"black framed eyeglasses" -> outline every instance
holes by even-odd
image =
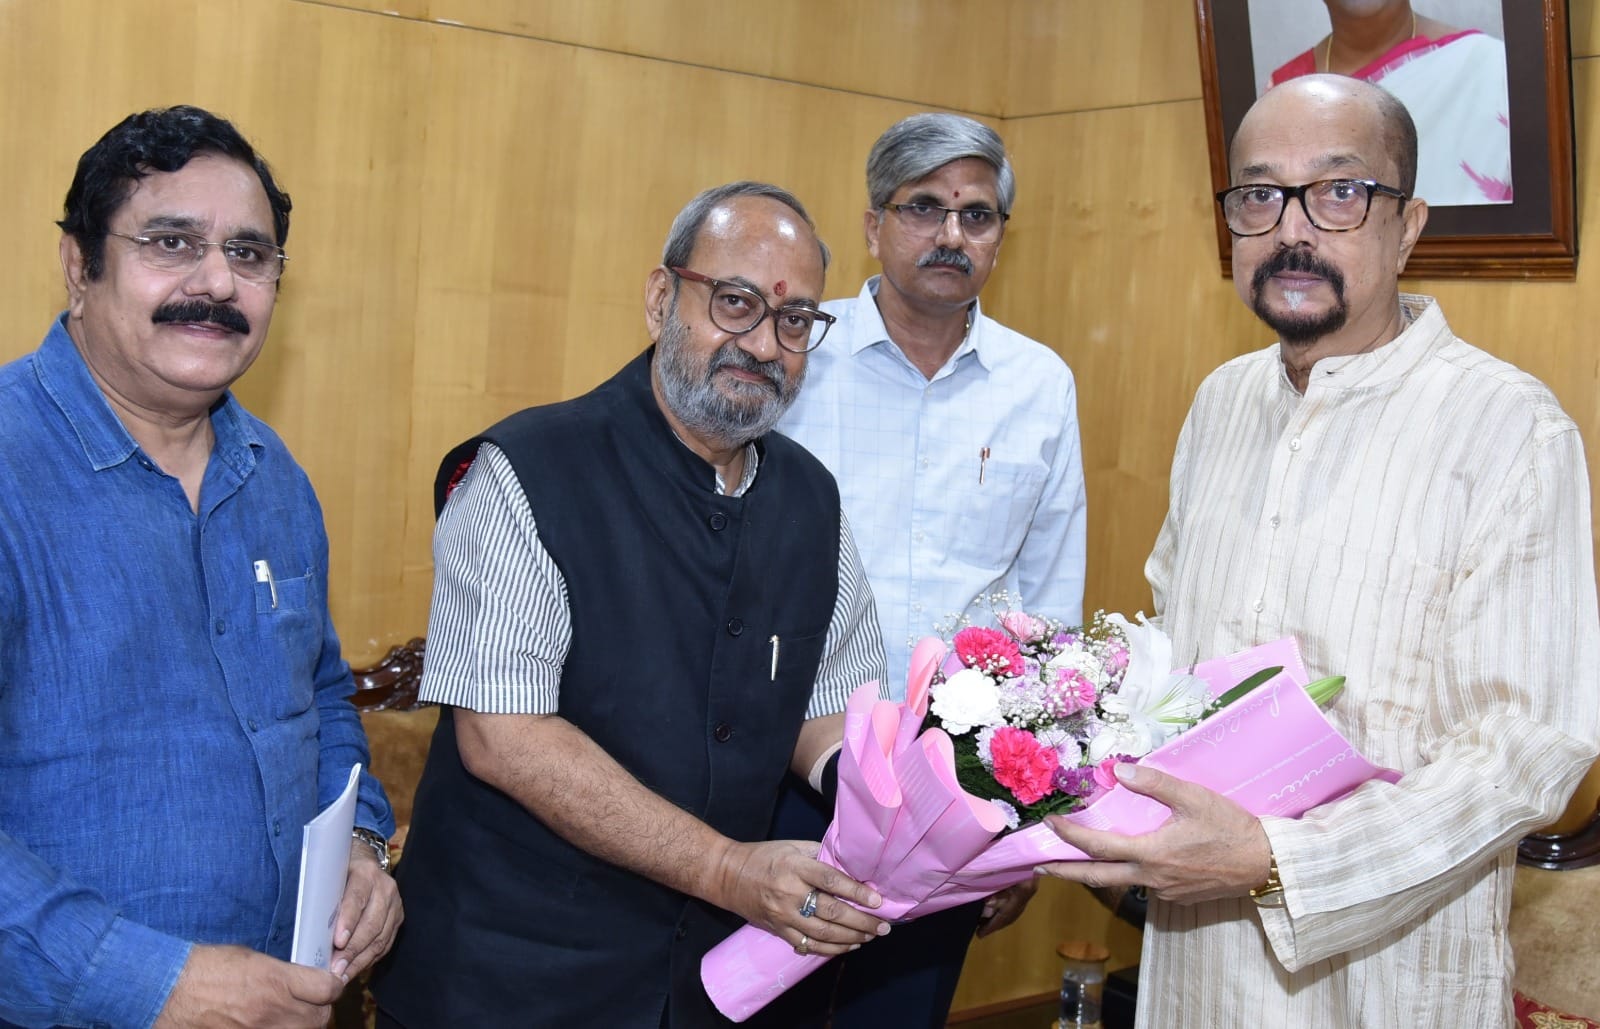
[[[774,309],[759,292],[740,284],[712,278],[683,267],[674,266],[668,269],[679,278],[707,285],[710,293],[709,316],[715,327],[734,335],[744,335],[756,329],[770,315],[774,321],[776,342],[784,349],[797,354],[807,353],[819,346],[831,326],[836,320],[834,316],[803,303],[787,304]]]
[[[1239,185],[1215,194],[1228,228],[1233,235],[1246,237],[1265,234],[1278,226],[1290,198],[1298,198],[1309,221],[1321,231],[1346,232],[1361,228],[1369,213],[1374,193],[1395,197],[1402,205],[1410,198],[1404,192],[1369,179],[1328,179],[1292,186],[1264,183]]]
[[[918,235],[931,238],[938,233],[951,215],[955,215],[962,234],[969,242],[986,243],[997,240],[1010,214],[986,207],[949,208],[923,202],[898,203],[886,202],[883,206],[897,215],[908,230]]]
[[[108,235],[131,241],[138,246],[138,256],[146,267],[157,271],[187,273],[200,265],[204,259],[207,248],[217,247],[223,255],[230,271],[237,277],[259,284],[271,284],[281,277],[288,257],[280,247],[257,240],[235,239],[213,242],[195,233],[169,229],[158,229],[137,236],[108,230]]]

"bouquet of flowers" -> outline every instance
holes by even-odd
[[[1284,670],[1280,665],[1260,669],[1219,697],[1205,677],[1172,669],[1170,640],[1146,622],[1130,623],[1122,615],[1097,612],[1088,624],[1072,628],[1009,607],[1009,598],[1001,594],[986,598],[999,628],[968,626],[954,632],[951,651],[931,677],[931,701],[923,728],[941,727],[951,738],[958,781],[969,794],[987,799],[1001,811],[1008,829],[1085,807],[1117,784],[1112,769],[1117,763],[1135,761]],[[1305,687],[1318,706],[1326,706],[1344,685],[1343,677],[1333,677]]]
[[[1073,631],[1014,611],[999,613],[1000,630],[955,633],[954,653],[938,638],[924,639],[913,651],[904,702],[878,700],[876,682],[859,686],[848,702],[833,821],[822,840],[818,858],[877,890],[884,900],[875,913],[888,920],[907,920],[972,901],[1028,879],[1041,863],[1086,858],[1036,817],[1054,811],[1086,827],[1136,835],[1157,829],[1172,813],[1162,803],[1117,784],[1105,762],[1132,758],[1230,798],[1253,814],[1294,817],[1376,778],[1394,782],[1399,774],[1371,765],[1325,720],[1315,699],[1337,693],[1342,679],[1310,684],[1293,637],[1175,671],[1169,640],[1154,627],[1106,614]],[[828,960],[796,953],[780,938],[747,924],[702,959],[701,976],[710,998],[725,1016],[741,1022]]]

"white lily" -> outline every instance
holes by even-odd
[[[1196,722],[1204,712],[1209,701],[1209,689],[1204,680],[1172,668],[1172,640],[1139,613],[1137,626],[1116,613],[1107,618],[1122,629],[1128,644],[1129,664],[1117,694],[1101,698],[1102,730],[1089,744],[1088,757],[1094,763],[1116,753],[1140,758]]]

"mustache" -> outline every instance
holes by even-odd
[[[729,340],[709,359],[706,373],[708,379],[718,371],[727,367],[731,367],[761,376],[769,382],[777,393],[781,395],[787,381],[787,375],[780,361],[762,363],[738,346],[737,340]]]
[[[918,260],[916,267],[950,266],[968,275],[972,275],[973,267],[971,259],[962,251],[943,247],[938,247]]]
[[[175,323],[202,323],[213,324],[239,334],[248,334],[251,328],[247,317],[235,307],[225,304],[214,304],[203,300],[196,299],[166,304],[159,306],[151,316],[154,324]]]
[[[1343,300],[1345,281],[1341,272],[1306,249],[1294,247],[1275,251],[1272,256],[1257,268],[1251,279],[1252,295],[1259,296],[1269,278],[1281,272],[1291,272],[1312,274],[1322,278],[1328,282],[1336,297]]]

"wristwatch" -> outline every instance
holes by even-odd
[[[1269,856],[1269,872],[1267,880],[1261,885],[1250,890],[1248,895],[1259,907],[1276,908],[1283,907],[1285,903],[1284,890],[1275,856]]]
[[[356,827],[351,830],[353,839],[360,841],[370,847],[373,851],[379,864],[380,870],[387,873],[390,869],[390,859],[387,841],[376,831],[361,827]]]

